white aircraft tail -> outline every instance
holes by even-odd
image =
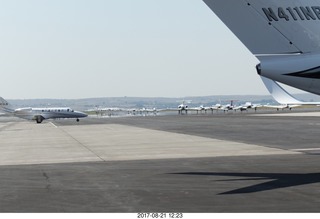
[[[203,0],[209,7],[243,43],[259,59],[259,55],[274,54],[284,54],[311,53],[320,51],[320,0]]]
[[[5,112],[10,113],[14,112],[14,110],[11,106],[6,100],[1,97],[0,98],[0,111],[4,111]]]

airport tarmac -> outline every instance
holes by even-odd
[[[283,114],[254,113],[181,115],[111,118],[90,117],[83,119],[78,123],[74,119],[46,121],[41,124],[14,118],[0,117],[0,195],[0,212],[208,212],[212,213],[227,212],[319,212],[320,196],[320,172],[319,168],[320,154],[319,136],[320,112],[300,112],[300,116],[296,113]]]

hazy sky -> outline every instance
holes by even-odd
[[[0,75],[0,96],[10,99],[17,98],[73,98],[133,96],[148,97],[174,97],[240,94],[269,94],[256,73],[255,65],[259,62],[225,26],[201,0],[27,0],[0,0]]]

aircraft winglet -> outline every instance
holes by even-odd
[[[295,98],[285,90],[276,82],[272,80],[262,76],[260,76],[262,80],[269,92],[278,103],[283,104],[300,104],[303,103]]]
[[[281,104],[287,104],[308,105],[320,105],[320,102],[305,102],[297,100],[297,99],[290,94],[282,87],[275,81],[262,76],[260,76],[263,82],[270,93],[277,102]]]

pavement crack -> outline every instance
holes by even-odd
[[[50,179],[46,172],[42,171],[42,175],[44,176],[46,181],[46,185],[45,189],[48,191],[52,190],[51,189],[51,186]]]
[[[61,128],[60,129],[57,125],[57,127],[60,131],[64,133],[68,136],[75,141],[85,149],[93,154],[97,157],[102,161],[106,161],[103,158],[96,153],[90,148],[88,147],[84,144],[74,137],[69,133],[65,130]]]

